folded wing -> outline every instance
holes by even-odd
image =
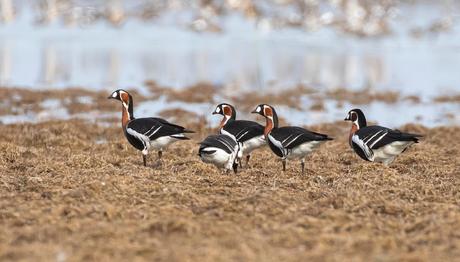
[[[158,118],[140,118],[132,120],[128,123],[127,128],[140,134],[147,137],[151,140],[154,140],[160,137],[169,136],[178,137],[183,137],[183,133],[190,133],[193,131],[188,130],[181,126],[174,124],[170,123],[164,119]]]

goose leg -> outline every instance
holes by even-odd
[[[234,163],[232,167],[235,174],[237,174],[238,168],[238,164],[236,163]]]
[[[304,175],[305,165],[305,161],[303,158],[301,161],[301,171],[302,175]]]
[[[284,158],[282,161],[283,169],[283,171],[286,171],[286,161]]]
[[[250,155],[247,155],[246,158],[246,166],[249,167],[249,165]]]
[[[162,150],[158,151],[158,159],[161,160],[162,156],[162,151],[160,151]]]
[[[147,158],[146,160],[147,156],[145,154],[141,155],[143,156],[143,164],[145,168],[147,165]]]

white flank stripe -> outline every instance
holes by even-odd
[[[249,131],[247,131],[241,135],[238,135],[239,139],[240,138],[247,134]]]
[[[286,155],[286,151],[281,142],[277,140],[272,136],[271,135],[270,133],[268,136],[268,137],[271,142],[278,148],[280,149],[284,156]]]
[[[283,144],[294,135],[289,135],[288,137],[281,142]]]
[[[382,132],[384,131],[382,130],[379,131],[372,136],[365,142],[363,141],[365,140],[361,140],[367,145],[367,143],[369,143],[374,137],[378,135]]]
[[[157,126],[153,125],[155,126],[152,126],[149,130],[144,133],[144,135],[145,135],[149,136],[147,134],[155,128]]]
[[[301,136],[303,135],[301,134],[298,135],[298,136],[293,139],[287,144],[284,146],[287,147],[291,144]]]
[[[236,137],[232,134],[222,128],[221,130],[221,134],[222,134],[226,135],[230,137],[235,141],[237,141]]]
[[[131,128],[127,128],[127,133],[133,136],[142,142],[144,146],[144,148],[148,149],[150,146],[150,141],[149,137],[145,136],[145,135],[138,132]]]
[[[369,148],[364,142],[364,141],[360,139],[358,135],[353,135],[352,137],[352,141],[362,149],[368,159],[372,161],[373,159],[373,153]]]
[[[389,132],[385,132],[384,134],[377,139],[376,140],[376,141],[371,144],[370,148],[373,148],[373,146],[386,136],[388,133]]]
[[[149,135],[148,134],[149,137],[153,135],[159,131],[160,128],[161,130],[162,126],[160,126],[155,130]]]

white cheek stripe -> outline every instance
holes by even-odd
[[[355,125],[356,125],[358,130],[360,129],[360,127],[358,121],[359,120],[357,120],[352,123]]]

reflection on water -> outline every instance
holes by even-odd
[[[0,42],[0,84],[9,86],[52,87],[80,86],[94,88],[134,87],[141,88],[146,80],[153,80],[162,85],[176,87],[190,86],[198,82],[210,82],[232,90],[236,88],[249,89],[263,89],[292,87],[300,83],[320,88],[335,88],[339,87],[354,88],[371,88],[400,90],[408,94],[436,95],[460,88],[460,78],[456,77],[460,62],[460,48],[452,47],[448,49],[422,45],[403,47],[372,47],[367,43],[358,43],[349,48],[339,45],[303,42],[274,38],[223,39],[213,36],[190,36],[193,40],[160,38],[154,37],[146,39],[140,36],[118,40],[118,35],[100,37],[91,34],[75,38],[71,36],[59,36],[51,40],[47,37],[39,37],[38,41],[27,41],[27,35]]]
[[[227,29],[221,33],[197,33],[174,26],[143,22],[132,19],[115,28],[106,23],[100,22],[84,28],[55,23],[44,26],[38,26],[31,22],[37,19],[34,11],[25,5],[14,21],[0,26],[0,84],[5,86],[52,87],[81,86],[91,88],[135,87],[141,89],[145,80],[153,80],[162,85],[176,87],[190,86],[198,82],[209,82],[220,85],[229,90],[242,89],[263,89],[292,87],[300,83],[320,88],[363,88],[392,89],[429,96],[440,91],[446,93],[460,88],[460,78],[455,77],[460,66],[460,29],[451,13],[443,11],[447,5],[436,2],[426,2],[414,5],[398,5],[398,16],[392,20],[392,34],[376,38],[358,38],[327,28],[317,31],[304,31],[296,29],[288,29],[265,31],[250,21],[238,16],[223,16],[220,21]],[[431,25],[428,35],[421,35],[420,30],[441,17],[449,18],[449,33],[435,33],[436,25]],[[61,1],[42,1],[44,10],[56,5],[57,10],[64,10]],[[126,6],[127,2],[123,2],[126,10],[138,10],[139,6]],[[172,5],[157,5],[159,9],[177,8]],[[104,6],[100,3],[94,6],[100,9]],[[452,10],[460,7],[452,4]],[[184,2],[181,8],[189,6]]]

